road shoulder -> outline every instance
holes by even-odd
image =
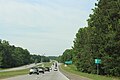
[[[65,76],[71,80],[91,80],[91,79],[77,75],[66,71],[61,68],[61,66],[59,66],[59,68],[60,72],[64,74]]]

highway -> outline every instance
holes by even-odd
[[[30,75],[29,74],[15,77],[10,78],[6,79],[2,79],[5,80],[69,80],[67,77],[62,74],[59,70],[57,71],[52,70],[49,72],[45,72],[45,74],[40,73],[39,75],[34,74]]]

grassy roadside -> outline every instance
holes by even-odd
[[[36,66],[42,66],[43,63],[44,67],[51,67],[53,63],[54,62],[44,62],[41,64]]]
[[[63,69],[61,70],[67,71],[67,72],[75,74],[81,76],[89,78],[93,80],[120,80],[120,78],[110,77],[102,76],[94,74],[90,74],[84,73],[77,71],[74,65],[70,65],[66,67],[63,65],[59,66]]]
[[[0,70],[6,70],[10,68],[4,68],[6,69],[0,68]]]
[[[5,70],[1,68],[0,68],[0,70]]]
[[[14,77],[14,76],[27,74],[29,73],[29,70],[27,69],[23,69],[25,70],[19,70],[13,71],[1,72],[0,73],[0,79],[2,79],[10,77]]]
[[[52,63],[48,62],[44,63],[44,66],[47,67],[51,67],[52,65]]]

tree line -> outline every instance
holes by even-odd
[[[24,49],[20,47],[15,47],[14,45],[10,45],[8,41],[4,40],[1,40],[0,38],[0,68],[8,68],[20,66],[25,65],[32,63],[37,63],[41,62],[41,57],[42,59],[42,61],[44,62],[48,62],[51,60],[47,57],[43,56],[42,57],[39,55],[34,54],[30,54],[30,52],[26,49]]]
[[[99,58],[100,60],[101,58],[101,64],[99,65],[100,73],[98,74],[105,75],[120,76],[120,0],[99,0],[98,3],[95,3],[95,7],[93,10],[93,14],[90,14],[88,21],[88,26],[83,28],[80,28],[76,34],[76,37],[73,42],[74,42],[74,47],[73,45],[72,49],[67,49],[63,54],[60,59],[63,63],[66,60],[73,60],[74,63],[78,70],[82,72],[91,73],[96,74],[97,73],[96,68],[95,59]]]

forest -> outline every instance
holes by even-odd
[[[72,60],[74,65],[77,67],[77,70],[83,72],[88,73],[97,74],[96,68],[95,59],[101,59],[101,63],[99,65],[100,72],[98,73],[101,75],[105,75],[120,76],[120,0],[98,0],[98,3],[95,3],[95,8],[93,9],[93,13],[89,15],[89,19],[87,20],[88,24],[88,26],[83,28],[80,28],[76,34],[76,37],[73,42],[74,42],[72,49],[66,49],[63,54],[63,55],[59,57],[59,60],[64,63],[64,62],[68,60]]]
[[[14,45],[10,45],[8,41],[4,40],[1,40],[0,38],[0,68],[10,68],[19,66],[26,65],[33,63],[40,63],[41,62],[41,58],[42,58],[42,62],[49,62],[50,61],[49,57],[37,55],[35,54],[30,54],[30,52],[26,49],[24,49],[20,47],[15,47]]]

